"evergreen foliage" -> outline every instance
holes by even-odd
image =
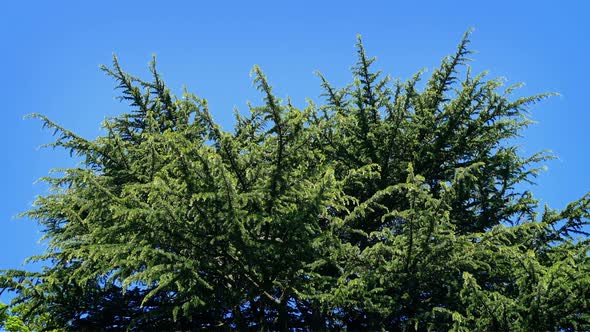
[[[42,180],[51,185],[51,193],[38,198],[33,208],[23,215],[41,223],[48,246],[46,254],[31,259],[46,262],[42,272],[2,271],[0,287],[17,293],[10,307],[31,330],[180,331],[207,329],[272,330],[300,329],[305,330],[475,331],[590,330],[590,270],[588,226],[590,214],[590,194],[558,211],[540,205],[522,183],[531,182],[540,170],[538,165],[552,156],[544,152],[522,158],[513,141],[531,121],[526,117],[528,108],[551,94],[519,98],[510,97],[516,86],[505,88],[501,80],[472,74],[468,65],[469,37],[467,33],[452,56],[447,57],[423,84],[421,71],[406,82],[394,81],[371,68],[375,58],[368,57],[359,37],[352,84],[338,90],[319,74],[325,103],[299,109],[275,96],[261,68],[253,67],[254,83],[264,98],[261,106],[250,106],[248,115],[237,114],[233,132],[224,131],[213,120],[206,100],[185,91],[180,99],[170,93],[152,60],[150,82],[124,73],[117,59],[103,70],[116,81],[130,112],[104,122],[105,135],[89,141],[36,113],[46,127],[55,130],[56,140],[50,146],[64,148],[84,160],[80,167],[60,169]]]

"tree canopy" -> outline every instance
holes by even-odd
[[[56,140],[49,146],[65,148],[83,161],[78,167],[59,169],[43,179],[52,188],[23,215],[40,222],[48,248],[44,254],[30,259],[45,262],[42,271],[6,270],[0,276],[0,288],[17,293],[10,307],[29,330],[182,331],[205,329],[275,330],[514,331],[547,330],[590,330],[590,271],[588,226],[590,214],[590,193],[559,211],[541,206],[528,189],[550,154],[543,152],[523,157],[514,141],[531,122],[526,115],[530,106],[552,94],[515,98],[511,95],[518,86],[505,86],[502,80],[471,72],[469,65],[469,34],[465,35],[453,55],[445,58],[427,79],[421,71],[407,81],[393,80],[372,68],[375,59],[367,55],[359,36],[356,63],[352,69],[352,84],[336,89],[319,73],[323,104],[309,103],[303,110],[277,97],[262,70],[255,65],[251,75],[264,100],[259,106],[250,105],[248,114],[236,112],[233,130],[225,132],[213,119],[206,100],[185,91],[179,99],[169,91],[152,60],[150,81],[125,73],[116,58],[104,71],[116,81],[123,101],[129,103],[130,112],[103,122],[104,135],[90,141],[40,115],[33,114],[55,133]]]

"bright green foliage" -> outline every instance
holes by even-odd
[[[422,85],[421,72],[406,82],[394,81],[372,70],[374,59],[367,56],[359,37],[352,85],[336,90],[320,75],[326,103],[299,109],[277,98],[262,71],[256,66],[251,74],[265,101],[261,106],[251,106],[248,116],[237,114],[233,132],[223,131],[212,119],[205,100],[186,92],[178,99],[170,93],[151,62],[152,80],[147,82],[123,72],[117,61],[104,71],[115,79],[132,112],[104,122],[105,136],[89,141],[36,114],[46,126],[55,130],[57,140],[50,146],[63,147],[85,160],[79,168],[61,169],[43,180],[52,186],[51,194],[38,198],[33,209],[24,215],[41,222],[49,248],[45,255],[33,259],[47,262],[42,272],[6,271],[1,275],[4,288],[18,292],[13,303],[24,323],[34,330],[197,330],[203,328],[269,330],[306,329],[474,331],[590,330],[590,267],[588,234],[584,232],[590,216],[590,194],[559,212],[546,207],[542,215],[532,193],[520,189],[538,173],[537,164],[551,157],[543,152],[524,158],[511,143],[528,124],[527,108],[548,94],[512,99],[511,92],[519,86],[504,88],[501,80],[472,74],[467,64],[469,38],[466,34],[454,55],[447,57]]]
[[[17,315],[12,315],[8,310],[8,306],[0,302],[0,327],[3,331],[14,332],[29,332],[30,330],[24,323]]]

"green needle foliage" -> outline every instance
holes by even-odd
[[[519,86],[504,87],[502,80],[472,74],[468,65],[468,33],[456,49],[422,84],[422,72],[405,82],[394,81],[371,68],[375,59],[367,56],[359,37],[352,83],[344,88],[334,88],[319,74],[326,103],[299,109],[276,97],[260,67],[253,68],[254,83],[264,98],[261,106],[250,106],[249,115],[238,115],[232,132],[223,131],[212,119],[206,100],[186,92],[179,99],[170,93],[152,61],[150,82],[124,73],[115,57],[113,65],[102,69],[115,80],[131,112],[103,122],[104,136],[88,141],[41,115],[34,115],[55,132],[56,141],[49,146],[65,148],[84,161],[79,167],[58,170],[42,180],[51,185],[51,193],[38,198],[33,208],[23,215],[41,223],[48,246],[46,253],[31,260],[46,262],[41,272],[3,271],[0,278],[2,289],[17,292],[10,308],[30,330],[181,331],[208,329],[270,330],[511,331],[551,330],[568,331],[590,329],[590,277],[589,240],[590,194],[558,211],[540,207],[532,193],[523,189],[539,172],[538,164],[552,157],[545,152],[523,157],[512,142],[531,121],[526,116],[528,107],[550,95],[545,94],[513,99],[510,94]]]

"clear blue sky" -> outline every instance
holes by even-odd
[[[99,124],[104,118],[126,111],[125,106],[114,99],[113,82],[97,69],[100,64],[110,63],[112,54],[116,52],[127,71],[143,75],[152,54],[157,54],[160,69],[171,88],[180,93],[183,86],[209,100],[213,114],[227,128],[231,128],[233,106],[245,108],[247,99],[257,103],[260,97],[252,87],[249,72],[254,64],[260,64],[281,97],[291,96],[296,105],[302,105],[306,97],[317,98],[320,93],[318,81],[311,71],[318,69],[338,87],[349,82],[349,69],[355,60],[355,36],[362,33],[368,53],[378,56],[377,66],[395,77],[407,78],[421,68],[433,69],[443,56],[452,52],[464,31],[474,26],[472,48],[478,51],[472,64],[476,71],[490,70],[492,76],[505,76],[509,83],[526,82],[521,94],[555,91],[563,94],[533,108],[532,118],[540,123],[526,132],[522,148],[527,154],[542,149],[552,149],[561,159],[548,163],[549,169],[539,179],[535,194],[553,207],[559,208],[590,190],[590,163],[588,91],[590,38],[589,1],[570,1],[322,1],[185,1],[5,1],[0,5],[1,65],[0,95],[2,104],[0,173],[3,177],[0,193],[0,268],[18,268],[25,258],[40,251],[37,241],[41,234],[33,221],[13,218],[29,208],[36,195],[46,193],[46,187],[32,183],[53,168],[75,164],[64,152],[36,149],[52,139],[50,132],[42,130],[39,121],[23,119],[23,115],[33,112],[43,113],[64,126],[88,138],[100,135]]]

